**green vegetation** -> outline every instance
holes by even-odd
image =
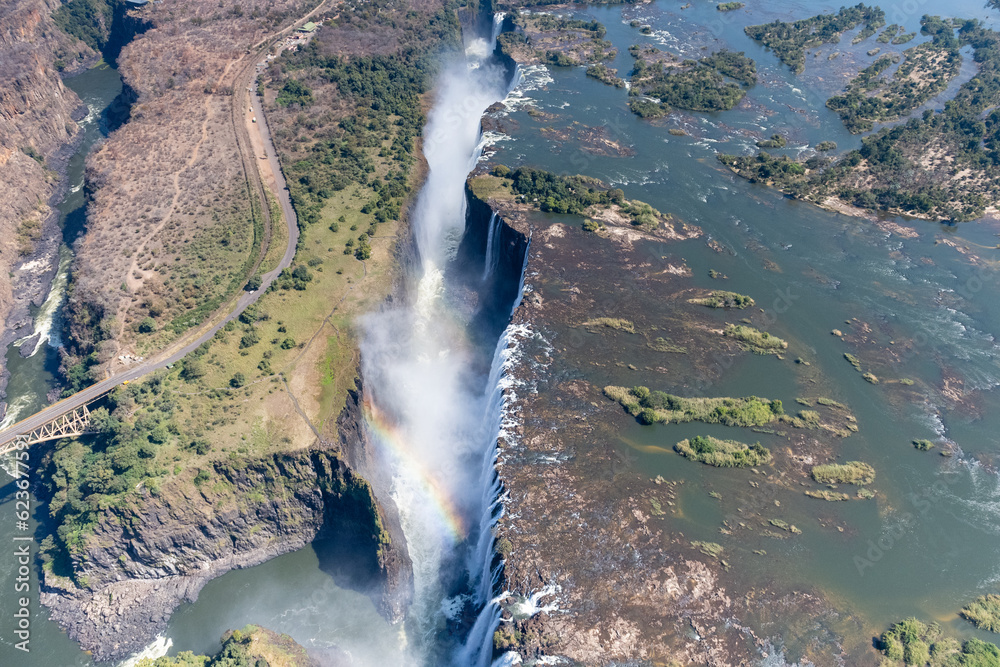
[[[822,141],[815,146],[815,150],[822,152],[826,152],[836,150],[837,146],[836,142],[832,141]]]
[[[596,232],[604,228],[603,222],[593,220],[588,218],[583,221],[582,226],[582,230],[590,232]]]
[[[957,43],[941,41],[925,43],[904,51],[905,60],[890,79],[883,77],[883,72],[896,62],[897,56],[882,56],[848,83],[844,94],[830,98],[826,105],[839,114],[848,130],[855,134],[871,130],[875,122],[891,121],[903,117],[945,89],[949,81],[958,74],[961,61]]]
[[[287,107],[292,104],[297,104],[301,106],[308,106],[314,101],[312,90],[305,84],[295,79],[290,78],[285,83],[278,95],[276,101],[279,106]]]
[[[612,43],[603,39],[606,33],[606,26],[596,21],[587,21],[558,17],[552,14],[529,12],[515,12],[510,16],[518,30],[502,33],[498,36],[497,47],[501,53],[518,62],[527,62],[533,59],[555,66],[567,67],[613,59],[617,53]]]
[[[670,353],[687,354],[688,351],[686,347],[678,345],[662,337],[658,337],[652,341],[647,341],[647,347],[656,351],[666,353]]]
[[[913,446],[920,451],[928,451],[935,446],[933,442],[929,440],[923,439],[917,439],[912,441]]]
[[[894,625],[882,634],[878,641],[879,649],[893,665],[903,664],[916,667],[1000,667],[1000,649],[996,645],[972,638],[960,644],[955,638],[943,636],[940,626],[935,623],[928,625],[914,618],[908,618]]]
[[[715,111],[733,109],[746,95],[745,87],[756,83],[756,63],[741,52],[719,51],[698,61],[686,60],[678,65],[667,66],[660,57],[660,52],[653,47],[642,51],[634,48],[629,50],[637,60],[631,74],[630,107],[634,113],[645,118],[665,115],[673,108],[700,111]],[[727,77],[738,82],[727,81]]]
[[[587,67],[586,72],[586,76],[596,79],[601,82],[618,88],[624,88],[626,84],[625,80],[617,76],[617,70],[610,68],[603,63],[597,63]]]
[[[722,163],[728,166],[736,173],[754,183],[761,183],[789,191],[799,191],[806,180],[806,168],[800,163],[784,155],[775,158],[762,150],[757,156],[740,156],[721,154],[717,156]]]
[[[775,21],[771,23],[745,27],[745,33],[751,38],[772,50],[779,59],[796,73],[803,72],[805,60],[805,50],[826,43],[833,43],[839,40],[840,34],[864,23],[864,32],[870,35],[885,24],[885,13],[878,7],[868,7],[861,3],[853,7],[842,8],[837,14],[824,14],[790,23]]]
[[[884,29],[879,35],[876,41],[880,43],[887,44],[891,42],[903,29],[903,27],[896,23],[886,26]]]
[[[842,483],[863,486],[873,482],[876,474],[874,469],[868,464],[857,461],[850,461],[843,464],[829,464],[814,466],[811,471],[812,477],[818,482],[828,484],[835,484]]]
[[[763,148],[769,148],[776,149],[785,147],[787,143],[786,139],[781,134],[773,134],[770,139],[757,141],[756,146]]]
[[[723,547],[717,543],[702,541],[692,541],[691,545],[700,551],[704,554],[717,559],[721,559],[721,556],[724,551]]]
[[[776,354],[788,347],[788,343],[780,338],[745,325],[739,325],[729,324],[724,331],[724,335],[735,339],[741,342],[744,348],[759,354]]]
[[[26,155],[34,160],[39,164],[44,166],[45,162],[44,157],[30,145],[26,145],[22,146],[20,150]]]
[[[961,615],[981,629],[1000,634],[1000,595],[990,594],[978,598],[961,610]]]
[[[632,225],[653,229],[668,217],[643,202],[625,199],[623,190],[617,188],[611,189],[600,180],[578,175],[574,176],[561,176],[542,170],[525,167],[520,167],[512,171],[503,165],[499,165],[493,169],[493,176],[505,179],[502,183],[522,201],[529,202],[541,211],[582,215],[595,215],[598,209],[612,209],[627,217]],[[479,179],[479,185],[486,185],[487,177]],[[598,228],[604,222],[597,219]]]
[[[602,317],[589,320],[583,323],[582,326],[590,328],[609,328],[630,333],[636,333],[634,324],[630,321],[617,318]]]
[[[837,492],[827,489],[821,490],[808,490],[804,492],[807,496],[833,502],[834,501],[846,501],[850,499],[849,495],[845,493]]]
[[[751,297],[734,292],[719,290],[714,290],[706,297],[689,299],[689,303],[706,306],[712,308],[734,308],[743,309],[754,306],[755,302]]]
[[[677,443],[674,447],[676,451],[686,458],[716,467],[753,467],[768,463],[771,459],[771,452],[758,442],[753,445],[749,445],[733,440],[724,440],[708,436],[696,436]]]
[[[844,353],[844,357],[858,372],[862,372],[861,364],[859,359],[853,355],[849,353]]]
[[[235,630],[223,637],[223,644],[218,654],[213,657],[195,655],[189,651],[181,652],[175,657],[164,656],[156,659],[144,658],[138,662],[137,667],[260,667],[267,665],[286,667],[307,667],[314,664],[303,647],[298,644],[288,635],[280,635],[254,625],[249,625],[240,630]]]
[[[629,389],[624,387],[608,386],[603,389],[606,396],[618,402],[632,415],[637,417],[643,424],[664,423],[681,423],[695,421],[745,427],[765,425],[777,419],[783,412],[781,401],[773,401],[753,396],[740,398],[683,398],[640,386]]]
[[[770,519],[769,524],[780,529],[793,534],[800,534],[803,532],[794,525],[789,524],[783,520],[779,519]]]
[[[71,0],[60,5],[52,15],[55,22],[64,32],[82,41],[96,51],[102,50],[106,43],[113,16],[112,4],[111,0]]]
[[[821,203],[831,197],[861,208],[957,222],[979,218],[990,203],[1000,198],[1000,70],[1000,34],[973,20],[944,20],[926,15],[921,21],[923,33],[930,35],[939,49],[971,46],[978,74],[961,86],[942,112],[927,110],[919,117],[864,138],[860,149],[848,152],[832,163],[816,156],[803,163],[766,156],[719,156],[720,160],[742,176],[778,187],[789,195]]]
[[[734,1],[732,2],[727,2],[721,3],[717,5],[717,10],[721,12],[726,12],[740,9],[745,6],[743,2],[738,2]]]

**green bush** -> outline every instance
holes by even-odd
[[[768,463],[771,459],[771,452],[757,442],[753,445],[749,445],[733,440],[724,440],[708,436],[697,436],[680,442],[675,445],[675,450],[683,456],[689,459],[717,467],[752,467]]]
[[[874,469],[869,464],[857,461],[850,461],[843,464],[829,464],[814,466],[810,472],[816,481],[822,483],[843,483],[859,485],[867,485],[874,481],[876,474]]]
[[[1000,595],[991,594],[979,597],[961,611],[961,615],[981,629],[1000,634]]]

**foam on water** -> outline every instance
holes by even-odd
[[[119,663],[118,667],[136,667],[141,661],[146,660],[154,661],[158,658],[165,656],[173,644],[172,639],[159,635],[152,642],[138,653]]]

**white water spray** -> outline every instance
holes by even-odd
[[[414,598],[408,619],[408,631],[414,662],[440,664],[441,656],[433,655],[437,635],[468,596],[448,596],[471,538],[476,556],[469,556],[477,604],[490,587],[488,559],[480,551],[493,548],[488,538],[484,544],[482,517],[491,514],[497,496],[492,466],[497,421],[494,391],[483,392],[484,382],[491,390],[500,381],[492,374],[488,380],[475,371],[477,352],[466,336],[468,314],[461,311],[449,291],[445,269],[457,250],[466,223],[465,181],[481,152],[480,118],[487,107],[505,96],[504,71],[486,61],[489,51],[479,38],[466,48],[466,61],[445,67],[438,82],[436,99],[425,130],[424,154],[430,170],[414,208],[412,222],[419,267],[412,281],[410,304],[366,317],[361,348],[370,436],[391,468],[392,489],[413,566]],[[503,22],[495,18],[493,31]]]

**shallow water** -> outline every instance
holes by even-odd
[[[975,632],[954,614],[968,599],[1000,586],[1000,480],[984,462],[997,457],[1000,414],[995,388],[1000,378],[995,336],[1000,326],[995,269],[979,269],[943,240],[993,247],[998,229],[990,223],[967,223],[955,229],[924,222],[905,223],[918,233],[913,239],[891,235],[868,222],[830,213],[735,178],[717,163],[714,153],[751,151],[754,140],[778,132],[789,134],[789,154],[822,140],[835,140],[842,151],[860,144],[821,103],[839,87],[849,54],[827,61],[831,52],[863,53],[875,43],[826,45],[798,78],[742,34],[742,26],[782,18],[803,18],[841,3],[769,2],[766,10],[751,0],[747,9],[720,15],[711,3],[694,3],[687,11],[663,4],[586,9],[585,13],[603,22],[620,53],[614,64],[625,77],[631,66],[628,45],[648,42],[695,57],[703,46],[741,49],[756,59],[762,80],[748,95],[752,106],[717,114],[678,113],[656,126],[628,113],[626,94],[585,77],[582,69],[526,69],[524,84],[506,101],[521,130],[497,144],[503,151],[497,161],[598,176],[662,210],[700,226],[728,251],[716,253],[702,239],[647,248],[653,264],[682,257],[692,269],[691,286],[747,292],[772,314],[766,329],[791,343],[785,359],[745,356],[720,379],[689,390],[704,395],[758,395],[781,399],[790,410],[797,396],[828,396],[851,406],[861,430],[838,445],[838,459],[864,459],[877,469],[876,500],[826,503],[783,488],[771,492],[782,508],[774,514],[804,530],[790,539],[719,535],[720,522],[736,515],[747,494],[745,471],[711,470],[669,453],[647,451],[699,433],[734,438],[734,430],[716,426],[627,427],[621,434],[620,449],[635,470],[683,483],[677,495],[678,519],[689,537],[717,541],[740,554],[766,548],[768,559],[745,558],[739,575],[751,585],[781,577],[787,586],[816,585],[838,606],[860,616],[873,634],[907,614],[943,621],[965,636]],[[169,625],[170,651],[213,652],[223,631],[252,621],[289,634],[308,647],[338,646],[386,665],[397,662],[398,629],[384,624],[366,597],[337,587],[311,548],[211,581],[197,603],[182,606]],[[0,624],[0,663],[28,666],[89,665],[91,661],[37,607],[37,584],[32,582],[32,654],[12,649],[9,621]],[[611,138],[636,149],[631,158],[599,157],[540,134],[541,127],[566,128],[573,122],[607,127]],[[25,361],[12,351],[10,395],[26,397],[25,411],[45,397],[56,356],[47,348]],[[118,75],[104,69],[67,82],[93,107],[87,136],[100,137],[100,112],[117,93]],[[887,20],[916,31],[921,13],[995,19],[979,0],[933,1],[899,17],[887,6]],[[595,382],[657,386],[657,376],[618,368],[596,370],[568,356],[551,371]],[[82,213],[82,155],[71,164],[71,192],[62,208],[68,224]],[[883,379],[913,378],[913,388],[868,384],[842,357],[851,351]],[[911,438],[952,439],[962,451],[952,460],[912,449]],[[941,395],[942,372],[960,378],[971,392],[972,408],[961,408]],[[874,345],[851,346],[829,334],[836,327],[850,335],[854,317],[872,324]],[[15,531],[11,513],[0,519],[0,543],[10,544]],[[0,558],[0,581],[13,582],[12,558]],[[559,116],[554,120],[534,119],[525,112],[529,105]],[[0,598],[0,614],[9,620],[15,609],[11,595]],[[655,27],[649,38],[628,25],[632,17]],[[746,433],[745,437],[774,447],[778,436]],[[891,364],[885,351],[894,345],[910,350]],[[638,344],[628,352],[641,361],[650,352]],[[708,278],[709,268],[728,275],[724,282]],[[692,136],[670,136],[670,127],[683,128]],[[8,501],[14,490],[8,482],[0,491]],[[733,320],[724,313],[709,313],[721,323]],[[809,368],[792,364],[796,356],[811,362]],[[777,647],[785,644],[780,629],[773,638]],[[789,307],[774,312],[783,297]]]
[[[744,51],[756,60],[761,82],[749,91],[749,103],[720,114],[678,112],[654,123],[638,119],[627,110],[627,93],[586,78],[582,68],[550,68],[551,82],[531,92],[528,104],[545,113],[531,116],[522,107],[509,114],[520,125],[493,160],[514,167],[522,164],[598,177],[623,188],[626,194],[703,228],[705,238],[645,248],[654,270],[682,257],[693,270],[688,286],[750,294],[766,312],[711,312],[719,326],[753,315],[755,325],[789,341],[785,360],[746,355],[716,380],[684,387],[657,385],[659,375],[642,369],[655,363],[656,354],[616,337],[618,356],[639,369],[587,367],[596,350],[585,342],[557,361],[552,373],[578,374],[594,384],[645,385],[685,395],[726,396],[756,395],[781,399],[789,412],[797,408],[795,397],[827,396],[849,405],[861,430],[834,446],[837,460],[864,460],[877,468],[876,500],[834,503],[808,498],[793,488],[769,491],[782,508],[774,514],[804,530],[802,535],[780,540],[742,534],[719,535],[721,521],[736,516],[747,486],[747,471],[716,470],[688,462],[669,451],[677,441],[700,433],[780,446],[782,438],[718,426],[680,425],[626,428],[618,448],[636,470],[684,482],[678,494],[678,522],[687,537],[716,541],[741,554],[766,548],[767,559],[747,558],[738,575],[749,585],[762,585],[778,577],[789,587],[816,585],[839,607],[860,617],[873,634],[908,615],[946,622],[965,637],[976,632],[955,613],[974,596],[996,591],[1000,575],[995,554],[1000,550],[1000,480],[995,471],[1000,431],[1000,361],[995,336],[1000,326],[995,255],[997,224],[977,221],[954,228],[927,222],[887,219],[915,230],[912,239],[889,232],[870,222],[828,212],[734,177],[715,160],[716,152],[754,152],[753,141],[779,131],[789,137],[789,155],[822,140],[835,140],[842,151],[860,144],[822,102],[839,89],[844,63],[876,45],[873,38],[852,48],[849,33],[836,45],[824,45],[798,78],[742,33],[743,26],[787,17],[803,18],[840,4],[787,2],[747,3],[749,8],[719,16],[712,3],[694,3],[685,11],[661,4],[583,9],[578,14],[604,22],[619,54],[614,64],[622,77],[632,68],[628,45],[650,43],[695,58],[704,46]],[[541,130],[580,127],[605,127],[611,139],[635,150],[633,158],[590,155],[577,140],[559,141]],[[920,13],[986,18],[996,28],[996,17],[978,3],[924,2],[914,14],[899,20],[887,6],[888,20],[918,31]],[[916,451],[909,442],[915,438],[954,442],[962,450],[952,459]],[[884,382],[871,386],[842,356],[852,352]],[[540,275],[533,286],[554,300],[560,286]],[[964,393],[964,404],[949,400],[942,391],[945,378]],[[830,334],[835,327],[865,340],[853,345]],[[652,320],[670,315],[647,293]],[[969,246],[981,258],[974,261],[943,241]],[[629,283],[612,300],[642,298]],[[650,37],[627,25],[633,17],[654,29]],[[689,362],[674,354],[671,362],[676,370]],[[682,128],[692,136],[670,136],[669,128]],[[729,280],[712,280],[710,268],[727,275]],[[712,238],[725,249],[718,253],[705,244]],[[885,382],[912,378],[912,387]],[[835,51],[846,54],[831,62],[824,56]],[[864,332],[853,317],[871,326]],[[810,366],[792,363],[799,356]]]

